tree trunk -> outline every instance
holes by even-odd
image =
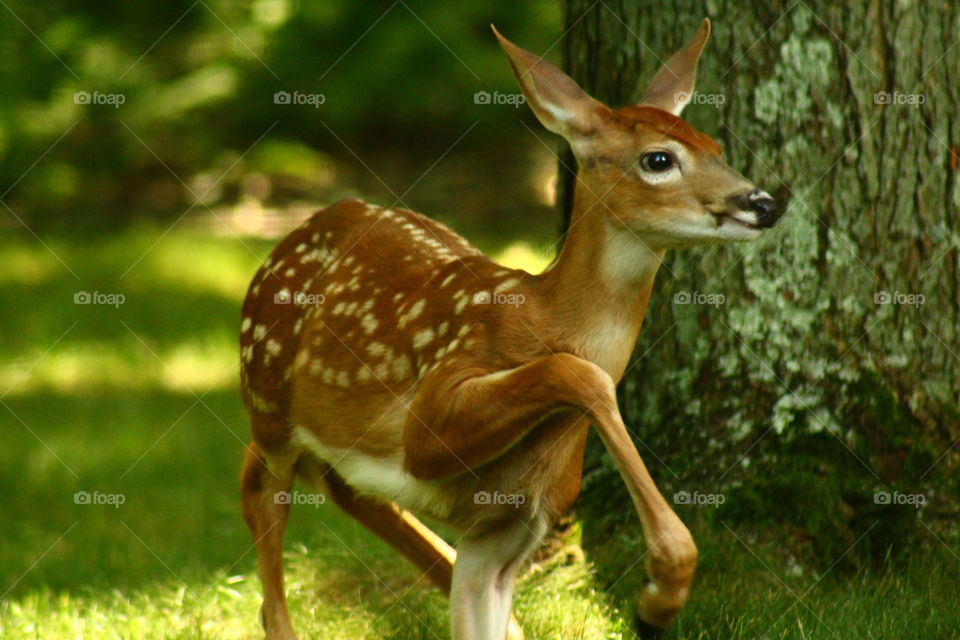
[[[810,530],[811,510],[822,509],[830,530],[812,533],[836,536],[841,550],[873,522],[885,545],[903,529],[880,492],[925,495],[927,513],[947,510],[947,495],[957,496],[956,466],[960,431],[960,254],[960,197],[956,178],[960,122],[957,116],[960,7],[957,3],[895,2],[838,3],[816,0],[743,4],[732,0],[692,0],[677,7],[671,2],[566,0],[565,69],[594,96],[616,107],[632,102],[661,61],[692,35],[703,16],[711,17],[715,31],[700,62],[698,91],[703,99],[688,106],[683,117],[720,142],[730,165],[790,205],[784,220],[757,243],[671,252],[662,268],[635,358],[620,390],[623,414],[653,464],[666,491],[727,492],[726,513],[747,518],[788,518]],[[561,206],[569,211],[568,189]]]

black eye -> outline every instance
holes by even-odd
[[[662,172],[667,170],[674,166],[674,160],[670,154],[662,151],[657,151],[644,154],[640,160],[641,167],[646,170],[652,172]]]

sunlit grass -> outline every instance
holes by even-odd
[[[509,245],[493,257],[495,260],[506,267],[525,270],[530,273],[537,274],[544,270],[553,258],[546,249],[535,249],[523,242],[517,242]]]

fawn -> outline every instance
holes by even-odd
[[[290,504],[281,498],[297,477],[323,487],[333,502],[403,554],[450,597],[453,640],[516,640],[524,636],[510,609],[517,571],[554,521],[569,508],[579,493],[585,442],[591,423],[618,467],[638,513],[648,548],[645,566],[649,580],[636,607],[641,631],[654,634],[672,621],[687,598],[698,554],[692,537],[655,486],[620,417],[615,392],[641,328],[656,273],[667,249],[717,242],[755,240],[780,217],[773,199],[723,162],[718,144],[677,117],[693,93],[697,62],[710,33],[709,20],[704,20],[695,37],[659,69],[639,104],[614,110],[591,98],[560,70],[495,33],[539,122],[570,142],[580,168],[568,236],[556,260],[540,275],[501,267],[444,225],[412,212],[346,200],[323,209],[279,243],[255,276],[242,309],[240,381],[253,432],[242,472],[242,509],[256,544],[263,591],[261,621],[269,640],[294,639],[283,587],[282,542]],[[412,514],[449,525],[459,536],[456,551]]]

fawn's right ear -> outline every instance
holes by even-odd
[[[567,75],[553,65],[508,41],[491,25],[493,31],[509,59],[515,74],[528,103],[543,126],[571,141],[576,136],[588,133],[599,125],[603,114],[608,108],[587,94]]]

